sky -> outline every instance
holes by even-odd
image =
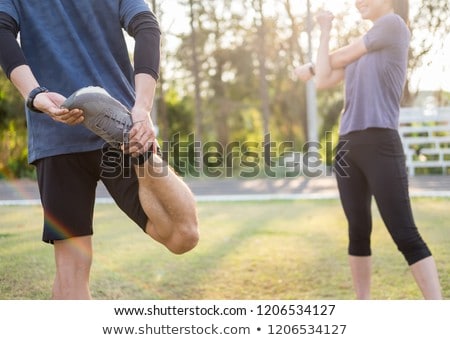
[[[450,91],[450,34],[449,32],[442,49],[440,44],[436,44],[434,49],[425,61],[423,66],[412,75],[411,80],[411,86],[413,90],[420,88],[420,90],[442,90]],[[183,18],[184,9],[178,9],[177,0],[164,0],[163,4],[164,14],[161,21],[163,32],[177,32],[189,30],[189,22],[187,17]],[[312,10],[322,7],[333,12],[351,11],[351,14],[359,17],[359,14],[355,8],[354,4],[355,0],[310,0]],[[291,3],[295,11],[301,15],[305,15],[306,11],[306,0],[292,0]],[[176,39],[171,39],[168,35],[168,43],[165,48],[171,49],[175,48],[177,43]],[[267,9],[267,13],[271,12],[271,6],[275,6],[277,0],[266,0]],[[410,0],[411,12],[417,9],[419,0]]]

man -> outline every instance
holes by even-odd
[[[0,62],[4,71],[25,99],[28,128],[29,161],[36,166],[44,217],[43,241],[54,244],[56,271],[52,296],[56,299],[90,299],[89,278],[92,259],[92,224],[95,190],[98,180],[102,181],[120,208],[150,236],[178,255],[194,248],[198,241],[198,223],[194,197],[187,186],[167,167],[156,153],[157,148],[155,132],[150,116],[159,69],[159,55],[160,34],[158,22],[144,0],[116,0],[102,1],[80,0],[0,0]],[[123,155],[81,123],[87,118],[80,108],[62,108],[65,99],[78,89],[87,86],[97,86],[103,88],[130,110],[133,126],[127,134],[129,143]],[[122,29],[135,38],[134,69],[129,58]],[[110,116],[100,117],[100,128],[108,129]],[[20,47],[16,39],[20,30]]]

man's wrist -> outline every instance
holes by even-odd
[[[34,88],[29,94],[26,100],[26,106],[31,110],[38,112],[42,112],[34,106],[34,101],[37,95],[41,93],[47,93],[48,91],[48,89],[44,87],[39,86],[39,87]]]

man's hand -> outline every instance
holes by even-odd
[[[64,109],[60,107],[66,98],[58,93],[52,92],[44,92],[38,94],[35,98],[33,103],[34,107],[47,114],[54,120],[66,124],[71,125],[75,125],[81,123],[84,119],[82,110],[76,109],[70,110]]]
[[[139,108],[135,106],[132,110],[131,114],[133,122],[133,126],[129,134],[129,143],[125,147],[124,151],[133,155],[134,156],[145,153],[151,148],[152,148],[153,153],[157,154],[156,153],[158,145],[156,139],[156,134],[154,126],[152,121],[150,117],[150,114],[147,110]]]

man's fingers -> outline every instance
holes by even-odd
[[[157,154],[158,149],[158,145],[159,146],[157,141],[156,138],[152,144],[152,148],[153,154]]]
[[[50,108],[49,112],[52,118],[57,121],[70,125],[73,125],[81,123],[84,120],[83,111],[78,109],[71,110],[58,108]]]
[[[66,124],[71,125],[76,125],[82,123],[84,119],[84,116],[82,115],[80,116],[73,116],[69,118],[66,120]]]
[[[134,125],[129,132],[128,135],[129,140],[130,140],[134,139],[137,134],[138,130],[138,127],[135,125]]]
[[[70,111],[67,109],[58,108],[54,107],[52,107],[48,109],[48,112],[53,116],[61,116],[68,113]]]
[[[136,142],[130,142],[132,143],[128,143],[123,146],[123,150],[124,152],[132,155],[133,156],[137,156],[144,153],[149,149],[148,144],[145,143],[143,144]]]
[[[140,135],[135,135],[135,137],[129,139],[129,143],[126,143],[128,144],[124,146],[124,152],[129,153],[133,155],[140,154],[147,152],[155,140],[154,133],[151,131],[146,130],[142,131],[138,131],[137,133],[143,133]]]
[[[128,153],[133,156],[137,156],[146,152],[150,149],[155,142],[156,138],[155,132],[152,125],[150,121],[146,120],[140,120],[134,122],[133,126],[130,130],[128,134],[128,143],[126,143],[122,146],[122,150],[126,153]]]

